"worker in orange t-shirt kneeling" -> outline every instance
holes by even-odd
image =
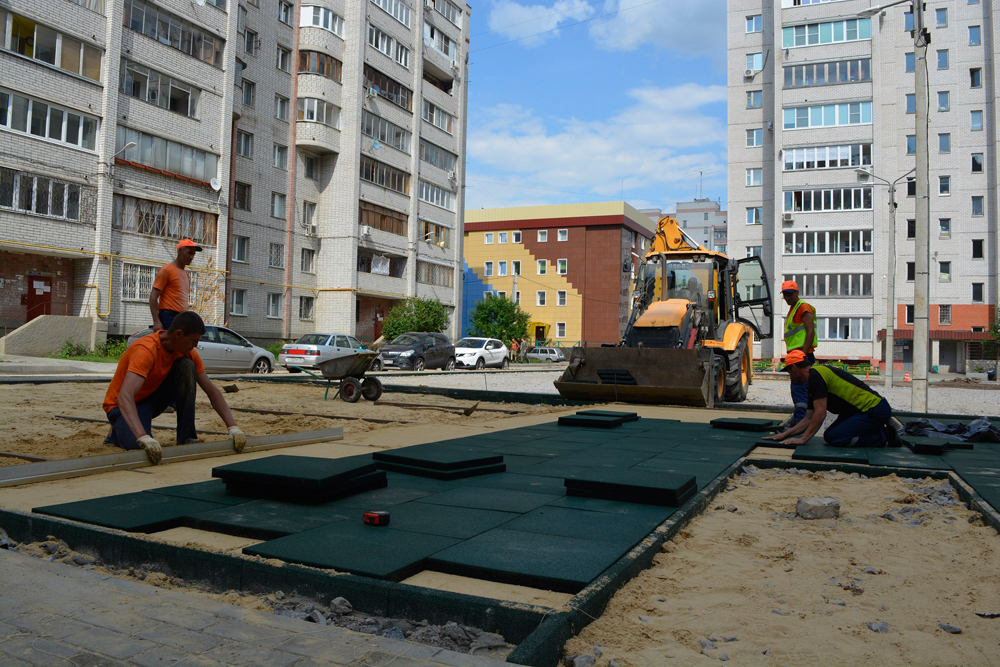
[[[177,246],[177,255],[174,261],[161,267],[157,273],[150,293],[149,304],[153,322],[153,331],[168,329],[177,314],[188,310],[188,302],[190,287],[190,281],[185,268],[192,263],[197,252],[201,252],[203,248],[190,239],[182,239]]]
[[[198,313],[188,311],[177,314],[168,330],[161,330],[135,340],[121,357],[106,394],[103,407],[113,428],[106,442],[129,450],[144,449],[152,462],[157,464],[162,456],[161,444],[151,436],[151,420],[165,411],[167,405],[174,404],[177,418],[177,444],[187,444],[198,441],[195,423],[196,384],[204,390],[216,412],[228,427],[235,451],[243,451],[247,437],[237,425],[221,392],[208,377],[201,359],[195,348],[207,329]]]

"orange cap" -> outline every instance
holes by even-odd
[[[801,349],[796,349],[787,353],[784,361],[786,365],[780,369],[780,372],[787,372],[788,367],[799,363],[807,359],[806,355]]]
[[[799,288],[796,282],[792,280],[787,280],[782,283],[781,290],[782,292],[789,291],[799,291]]]
[[[177,250],[186,247],[193,247],[196,252],[200,252],[204,249],[198,245],[190,239],[185,238],[180,241],[177,245]]]

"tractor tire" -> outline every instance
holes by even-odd
[[[356,379],[352,377],[347,377],[342,380],[340,386],[340,396],[343,401],[350,403],[356,403],[361,397],[362,388],[360,382]]]
[[[714,400],[716,404],[720,403],[724,400],[726,391],[726,361],[724,356],[720,354],[714,354],[712,371],[715,377],[715,384],[714,391],[715,395]]]
[[[748,337],[743,337],[733,352],[729,353],[725,392],[725,400],[731,402],[741,402],[746,400],[749,385],[752,372],[750,351]]]
[[[361,394],[365,400],[374,402],[380,398],[383,392],[383,386],[379,379],[372,377],[367,377],[363,379],[361,386]]]

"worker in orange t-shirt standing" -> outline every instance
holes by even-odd
[[[174,261],[165,265],[157,272],[149,298],[150,311],[152,315],[154,331],[168,329],[177,314],[188,310],[188,301],[190,286],[190,281],[185,268],[192,263],[197,252],[204,250],[190,239],[182,239],[177,246],[177,255]]]
[[[206,375],[203,363],[195,348],[207,329],[198,313],[189,311],[178,314],[167,331],[155,331],[148,335],[135,339],[122,356],[107,391],[103,405],[112,429],[106,442],[127,450],[144,449],[152,463],[157,464],[162,458],[162,445],[151,435],[151,421],[165,411],[168,405],[174,404],[177,418],[177,444],[189,444],[198,441],[195,423],[195,397],[199,386],[205,391],[214,409],[227,426],[236,452],[243,451],[248,437],[237,425],[222,394]]]

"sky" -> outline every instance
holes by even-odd
[[[726,4],[724,0],[545,0],[537,4],[508,0],[486,0],[472,5],[469,56],[466,209],[623,200],[636,207],[673,211],[676,201],[689,201],[699,195],[699,171],[703,172],[701,196],[726,203]]]

